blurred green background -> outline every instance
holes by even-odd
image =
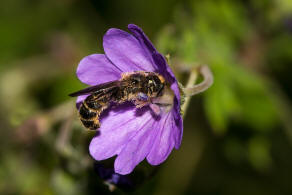
[[[292,194],[292,34],[292,2],[288,0],[207,0],[203,1],[155,0],[142,1],[132,0],[125,1],[111,0],[40,0],[12,0],[0,2],[0,155],[0,194],[58,194],[62,195],[87,194],[153,194],[157,195],[184,194],[220,194],[225,195],[268,194]],[[184,135],[181,148],[172,152],[167,161],[153,171],[149,166],[140,165],[133,171],[141,170],[143,177],[134,175],[133,180],[138,180],[137,185],[129,191],[118,188],[112,192],[99,176],[88,153],[88,145],[93,134],[86,131],[80,125],[73,100],[68,97],[69,93],[84,87],[76,78],[75,73],[78,63],[84,56],[94,53],[103,53],[102,44],[102,37],[108,28],[114,27],[126,30],[128,23],[134,23],[142,27],[161,53],[170,55],[171,65],[181,83],[185,83],[188,75],[184,70],[202,64],[208,64],[214,73],[214,85],[205,93],[193,97],[184,119]]]

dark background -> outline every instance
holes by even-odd
[[[111,167],[111,160],[95,165],[88,153],[88,145],[93,134],[84,130],[78,119],[73,99],[68,94],[85,86],[79,82],[75,75],[77,64],[84,56],[94,53],[103,53],[102,38],[107,29],[114,27],[127,30],[127,24],[134,23],[140,25],[162,54],[170,54],[172,67],[180,82],[185,83],[189,75],[180,69],[195,67],[200,64],[208,64],[214,73],[214,86],[202,94],[193,97],[184,119],[184,135],[181,148],[172,152],[166,162],[154,168],[144,162],[135,169],[132,175],[127,178],[132,185],[115,189],[112,194],[125,194],[123,193],[164,195],[177,194],[220,194],[225,195],[268,194],[292,194],[292,101],[292,2],[288,0],[207,0],[203,1],[153,0],[143,1],[131,0],[127,1],[109,0],[40,0],[10,0],[0,2],[0,183],[0,194],[62,194],[107,194],[111,192],[98,172],[100,166]]]

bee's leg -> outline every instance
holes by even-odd
[[[150,100],[149,98],[145,93],[139,92],[137,96],[138,100],[142,101],[147,102]]]
[[[144,93],[140,92],[139,94],[138,92],[137,98],[134,102],[134,104],[135,104],[137,108],[141,108],[151,103],[150,98]]]
[[[161,110],[159,105],[156,104],[152,104],[151,102],[150,106],[151,110],[155,113],[155,115],[159,116],[161,114]]]
[[[136,107],[137,108],[141,108],[151,103],[150,101],[147,101],[135,100],[134,103]]]

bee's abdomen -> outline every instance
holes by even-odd
[[[85,120],[81,118],[82,119],[80,119],[83,125],[90,130],[97,130],[100,126],[99,120],[97,119],[89,120]]]
[[[102,102],[96,101],[94,102],[85,100],[80,107],[79,112],[80,119],[81,121],[85,127],[91,130],[97,130],[100,126],[99,117],[102,111],[106,108],[107,108],[107,104],[105,104]]]
[[[94,111],[88,108],[88,105],[87,107],[85,102],[83,102],[81,106],[79,111],[80,115],[80,116],[82,119],[86,119],[86,120],[95,118],[97,114],[96,111]]]

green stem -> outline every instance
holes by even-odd
[[[194,74],[198,74],[197,72],[198,72],[203,76],[204,80],[200,83],[192,86],[192,82],[190,85],[191,86],[185,86],[187,87],[183,88],[183,93],[184,91],[185,96],[192,96],[202,92],[208,89],[213,83],[213,75],[211,71],[207,65],[202,65],[204,66],[199,66],[198,68],[193,70],[192,72],[189,80],[192,79],[192,73],[195,72],[197,73]]]
[[[192,87],[194,83],[196,83],[198,77],[198,73],[197,69],[193,71],[192,71],[190,75],[189,79],[186,85],[186,88],[188,88]],[[184,102],[181,109],[182,109],[183,117],[185,116],[186,110],[189,105],[191,97],[192,96],[185,96]]]
[[[188,81],[186,85],[186,87],[182,88],[183,95],[185,99],[183,104],[182,106],[182,110],[183,116],[184,116],[189,105],[190,100],[191,96],[195,95],[204,91],[208,89],[213,83],[213,75],[211,71],[207,65],[202,65],[204,66],[200,66],[197,68],[192,70]],[[197,80],[199,74],[202,75],[202,76],[204,80],[200,83],[199,84],[195,84]]]

